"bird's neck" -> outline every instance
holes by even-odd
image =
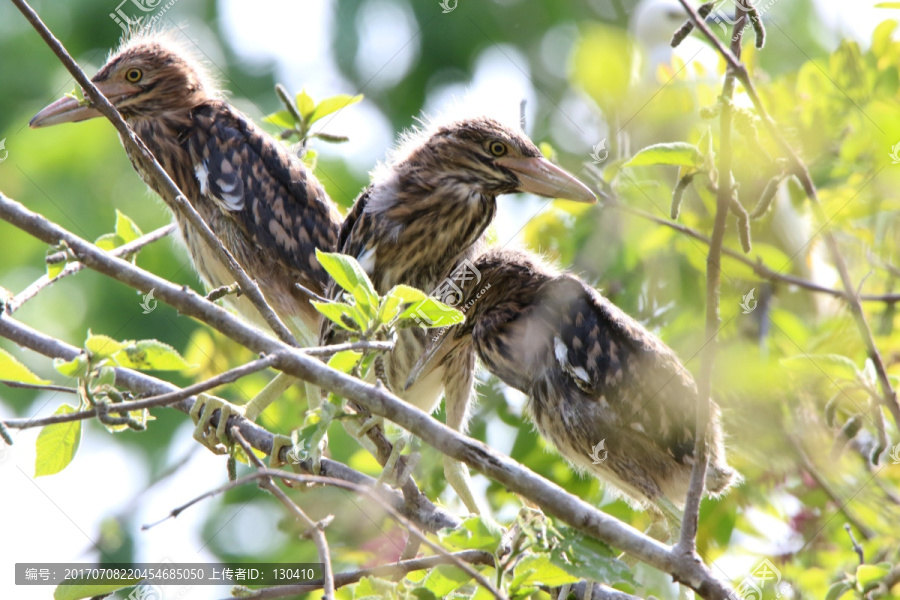
[[[470,256],[496,213],[496,201],[493,195],[486,194],[473,184],[451,178],[426,178],[412,170],[382,182],[373,189],[366,211],[372,213],[384,227],[389,247],[379,251],[379,261],[385,273],[383,280],[387,286],[402,282],[428,291],[460,261]],[[397,254],[400,261],[395,261],[391,254]]]

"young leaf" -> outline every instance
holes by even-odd
[[[0,379],[29,384],[44,384],[49,382],[40,378],[14,357],[3,349],[0,349]]]
[[[610,582],[622,582],[633,583],[631,572],[626,564],[618,560],[610,547],[603,542],[594,539],[572,530],[564,530],[564,537],[551,552],[551,561],[571,575],[581,579],[591,579]]]
[[[63,262],[53,263],[47,263],[47,277],[51,280],[58,276],[62,272],[65,267],[67,263],[64,260]]]
[[[315,103],[311,96],[304,89],[296,95],[296,105],[302,118],[307,121],[307,125],[311,123],[310,117],[314,112],[316,110]]]
[[[114,584],[99,584],[95,583],[77,584],[61,584],[55,590],[53,596],[53,600],[81,600],[86,598],[99,597],[103,597],[115,591],[133,586],[141,580],[135,579],[129,584],[118,583]],[[155,597],[155,594],[150,594],[151,598]]]
[[[459,528],[439,532],[439,539],[446,545],[459,549],[470,549],[481,550],[494,553],[497,549],[502,537],[502,532],[496,524],[481,517],[477,516],[465,519]]]
[[[443,303],[431,297],[429,297],[409,307],[399,317],[400,322],[407,321],[428,328],[437,328],[456,324],[464,321],[465,317],[462,312]]]
[[[99,360],[105,358],[110,357],[122,350],[127,346],[127,342],[119,342],[110,337],[103,335],[95,335],[89,332],[88,338],[85,343],[85,348],[90,352],[92,356]]]
[[[351,95],[341,94],[322,100],[315,108],[308,120],[311,124],[330,114],[337,112],[350,105],[357,103],[363,99],[363,95],[349,96]]]
[[[359,322],[360,318],[359,311],[349,304],[333,302],[329,303],[314,301],[310,303],[322,314],[342,328],[351,331],[357,330],[349,325],[355,322],[359,329],[365,328],[366,324]]]
[[[328,366],[345,373],[350,373],[359,362],[363,355],[361,352],[350,350],[344,350],[333,355],[329,360],[327,364]]]
[[[328,272],[338,285],[352,295],[365,316],[371,319],[375,317],[375,307],[378,302],[378,296],[371,281],[359,263],[352,257],[337,253],[327,253],[316,249],[316,256],[323,268]]]
[[[61,374],[69,378],[83,377],[87,374],[88,362],[87,355],[81,354],[69,361],[57,358],[53,359],[53,367]]]
[[[425,589],[433,594],[437,598],[446,598],[450,593],[471,581],[471,576],[467,574],[458,567],[450,565],[440,565],[430,571],[428,576],[425,581]]]
[[[181,370],[193,367],[172,347],[156,340],[142,340],[136,342],[132,342],[111,357],[122,367],[143,370]]]
[[[397,316],[401,305],[413,302],[420,302],[428,297],[425,293],[415,288],[403,284],[395,286],[389,290],[382,300],[377,316],[377,320],[379,324],[391,322]]]
[[[630,159],[624,166],[672,165],[676,165],[699,168],[703,162],[703,158],[698,148],[691,144],[680,142],[651,145],[641,150]]]
[[[108,252],[124,244],[124,240],[116,233],[108,233],[102,235],[95,240],[95,245],[101,249]]]
[[[287,110],[280,110],[263,117],[264,122],[275,126],[281,129],[294,129],[297,125],[292,114]]]
[[[550,587],[555,587],[579,581],[579,578],[569,574],[565,570],[554,564],[549,555],[545,554],[535,554],[524,557],[515,567],[515,577],[511,586],[516,587],[530,587],[542,585]]]
[[[37,439],[36,450],[35,477],[55,474],[64,469],[72,460],[79,446],[82,432],[81,421],[62,422],[45,426],[41,431]],[[55,415],[75,413],[77,409],[64,403],[55,411]]]
[[[135,240],[143,235],[143,233],[139,227],[135,224],[133,220],[117,209],[116,212],[116,219],[115,232],[123,241],[123,243],[128,243]]]

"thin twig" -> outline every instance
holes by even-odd
[[[794,149],[779,130],[777,125],[762,103],[755,86],[746,68],[739,58],[739,46],[737,52],[729,51],[712,32],[693,7],[685,0],[679,0],[697,27],[716,48],[728,64],[728,71],[738,78],[770,135],[788,158],[794,174],[800,182],[810,202],[816,217],[823,226],[830,221],[825,214],[814,183],[808,169]],[[898,427],[900,427],[900,403],[890,381],[882,358],[876,345],[848,270],[846,263],[834,237],[830,231],[824,231],[823,235],[832,261],[837,269],[846,292],[844,296],[848,303],[859,331],[865,344],[869,358],[873,361],[883,396],[881,400],[889,409]]]
[[[34,298],[41,291],[59,280],[83,269],[84,265],[77,261],[66,265],[60,273],[52,279],[45,274],[31,284],[24,290],[7,301],[5,309],[8,314],[12,314],[28,301]],[[157,229],[115,249],[111,250],[108,254],[122,258],[128,258],[147,245],[166,236],[175,230],[177,226],[174,223]],[[47,257],[46,264],[54,264],[66,260],[69,256],[67,252],[59,252]]]
[[[323,592],[325,600],[333,600],[335,591],[334,577],[327,540],[324,531],[324,526],[314,521],[289,497],[277,486],[271,476],[260,479],[259,485],[274,495],[306,528],[306,532],[312,539],[317,548],[319,559],[323,564]],[[240,444],[245,454],[258,470],[262,470],[266,468],[260,459],[256,456],[248,442],[241,435],[238,427],[232,426],[230,432],[232,438]]]
[[[548,513],[588,536],[601,540],[672,576],[708,600],[725,600],[731,592],[729,586],[714,576],[701,560],[671,551],[668,547],[590,505],[509,458],[455,431],[381,387],[371,385],[329,367],[321,361],[264,333],[189,289],[173,284],[130,263],[107,255],[91,244],[0,193],[0,218],[46,243],[66,242],[90,268],[143,292],[156,289],[156,297],[177,309],[181,314],[198,319],[254,352],[286,354],[279,369],[290,375],[331,391],[395,423],[447,456],[463,462],[541,507]],[[22,345],[47,351],[52,355],[71,359],[78,350],[32,330],[23,335],[24,327],[0,313],[0,333]],[[241,433],[265,453],[271,452],[272,437],[253,424],[240,419]],[[435,519],[445,520],[448,516],[432,506],[433,512],[414,510],[410,511],[433,525]],[[117,381],[128,386],[120,376],[130,372],[117,370]],[[177,405],[180,411],[187,403]]]
[[[470,564],[490,566],[494,564],[493,556],[488,552],[477,550],[465,550],[453,553],[447,556],[441,555],[404,560],[393,563],[343,573],[339,573],[334,576],[336,589],[342,587],[356,583],[367,577],[399,577],[415,571],[430,569],[441,565],[454,564],[459,560]],[[314,581],[306,584],[274,586],[252,591],[241,596],[246,600],[260,600],[302,595],[322,588],[322,582]]]
[[[849,537],[851,542],[852,548],[857,554],[859,559],[860,565],[865,564],[864,551],[856,539],[852,531],[851,525],[848,523],[844,523],[844,528],[847,533]]]
[[[391,517],[399,522],[413,535],[421,539],[423,543],[436,552],[452,561],[458,567],[492,594],[497,600],[507,600],[506,596],[481,574],[473,569],[465,562],[453,559],[453,554],[431,540],[410,521],[383,500],[377,490],[354,484],[346,481],[320,476],[296,474],[278,470],[264,468],[213,490],[204,493],[170,511],[168,516],[154,523],[142,526],[142,530],[148,529],[170,518],[175,518],[188,508],[201,501],[252,481],[258,481],[273,477],[294,481],[303,484],[319,484],[333,486],[367,496],[379,504]]]
[[[700,371],[698,381],[698,401],[696,411],[694,458],[689,489],[686,500],[680,538],[677,545],[678,550],[688,555],[695,554],[700,504],[703,494],[708,462],[708,448],[706,436],[711,410],[712,375],[717,347],[717,336],[720,325],[719,312],[719,298],[721,279],[721,261],[727,217],[732,204],[734,184],[732,176],[732,108],[731,101],[735,85],[735,74],[730,70],[726,75],[721,96],[719,161],[718,166],[719,180],[714,225],[707,257],[706,288],[706,315],[705,328],[707,342],[702,351]],[[746,14],[737,4],[732,49],[739,53]]]
[[[226,249],[144,143],[131,129],[117,110],[97,88],[25,0],[11,0],[40,35],[85,92],[93,107],[110,120],[118,132],[129,158],[140,167],[140,171],[153,181],[155,189],[160,190],[164,200],[179,210],[234,278],[243,292],[256,308],[269,326],[284,343],[293,346],[297,345],[294,336],[266,301],[255,281],[249,277],[230,252]]]
[[[253,373],[276,365],[280,357],[276,354],[267,356],[230,370],[204,381],[173,392],[133,401],[105,404],[102,409],[95,407],[89,410],[63,414],[56,414],[40,419],[10,419],[3,422],[9,427],[19,429],[42,427],[47,425],[82,420],[96,417],[104,413],[111,413],[122,414],[134,411],[170,405],[236,380]]]
[[[722,254],[743,264],[752,269],[759,277],[773,281],[778,281],[806,289],[815,292],[829,295],[840,298],[846,298],[846,292],[818,284],[814,282],[774,270],[763,263],[761,259],[753,260],[736,251],[723,246]],[[708,237],[696,230],[682,224],[656,216],[648,212],[632,206],[614,201],[604,203],[604,207],[622,211],[673,229],[687,236],[709,245],[711,241]],[[900,303],[900,292],[889,294],[866,294],[858,296],[861,301],[891,304]]]
[[[66,393],[77,394],[78,392],[77,388],[47,384],[32,384],[9,380],[0,379],[0,383],[8,387],[26,389],[46,391],[52,391]]]
[[[0,312],[0,335],[19,345],[49,357],[70,360],[81,353],[80,349],[32,329]],[[425,497],[419,504],[409,505],[400,493],[381,487],[385,500],[391,502],[394,507],[429,531],[458,527],[459,520],[433,505]],[[125,387],[136,394],[157,396],[179,391],[174,385],[133,370],[117,367],[115,371],[117,384]],[[339,462],[322,458],[320,466],[322,475],[346,480],[359,485],[376,487],[376,480]],[[258,450],[270,455],[273,445],[273,434],[244,418],[233,418],[232,422],[238,425],[243,436]],[[172,407],[182,412],[189,413],[194,401],[192,397]],[[308,472],[308,464],[302,460],[298,465]],[[218,415],[211,417],[211,426],[216,427]],[[285,453],[288,448],[281,448]]]

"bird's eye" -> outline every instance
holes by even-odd
[[[490,143],[489,149],[492,155],[496,157],[500,157],[506,154],[508,150],[506,145],[499,141],[494,141]]]
[[[125,77],[128,82],[135,83],[139,82],[142,78],[143,73],[140,69],[136,68],[131,68],[125,72]]]

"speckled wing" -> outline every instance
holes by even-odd
[[[539,322],[553,338],[553,354],[557,365],[567,374],[569,381],[599,400],[604,399],[617,414],[622,426],[641,433],[653,432],[653,442],[679,460],[693,452],[697,390],[691,376],[672,351],[664,343],[595,290],[574,277],[562,276],[549,283],[542,294]]]
[[[337,244],[341,217],[330,199],[302,162],[245,118],[223,105],[216,107],[205,107],[194,117],[201,135],[194,136],[199,146],[194,149],[194,172],[203,193],[232,218],[248,238],[260,248],[277,248],[277,255],[287,268],[294,270],[297,281],[320,294],[328,284],[328,277],[315,258],[315,248],[333,252]]]

